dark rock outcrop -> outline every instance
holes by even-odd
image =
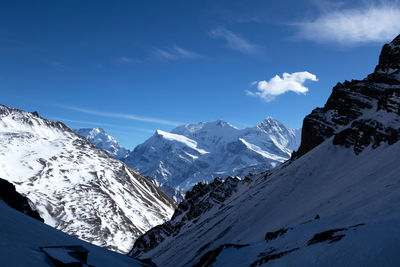
[[[380,55],[379,62],[373,73],[363,80],[346,81],[335,86],[332,93],[324,107],[314,109],[310,115],[306,116],[303,123],[301,144],[298,150],[293,156],[293,158],[300,157],[330,137],[334,136],[333,144],[348,147],[353,147],[356,154],[360,153],[371,144],[373,149],[377,147],[383,142],[392,144],[400,139],[400,129],[395,129],[380,122],[380,118],[379,111],[400,115],[400,35],[390,43],[384,46]],[[376,113],[375,119],[364,120],[363,115]]]
[[[225,249],[230,248],[234,248],[238,249],[249,246],[246,244],[225,244],[215,249],[210,251],[203,255],[198,263],[195,264],[194,267],[203,267],[212,265],[216,260],[216,259],[221,252]]]
[[[42,219],[37,211],[32,209],[30,206],[27,198],[19,194],[16,190],[14,185],[7,181],[3,179],[0,179],[0,199],[2,199],[6,204],[12,208],[21,212],[29,216],[42,222],[44,222],[44,220]]]
[[[299,249],[300,248],[295,248],[293,249],[277,253],[267,255],[258,260],[254,262],[249,266],[253,267],[256,266],[260,266],[266,264],[271,261],[274,260],[278,259],[286,255]]]
[[[382,49],[382,51],[379,58],[379,63],[375,70],[375,73],[386,73],[391,72],[390,70],[398,70],[400,67],[400,35],[399,35],[389,44],[385,44]]]
[[[185,196],[185,200],[180,203],[174,213],[171,220],[161,225],[159,225],[153,228],[144,235],[137,239],[132,250],[129,255],[133,257],[137,256],[140,253],[150,250],[158,245],[167,238],[176,235],[185,223],[190,222],[197,223],[197,218],[207,211],[214,207],[214,206],[224,202],[227,198],[231,196],[240,181],[238,178],[228,177],[225,181],[220,178],[216,178],[213,182],[209,184],[199,183],[194,186],[191,191],[187,192]]]
[[[281,236],[285,235],[288,230],[289,229],[283,228],[276,231],[272,232],[267,232],[265,235],[265,239],[267,242],[275,239],[279,237],[280,236]]]
[[[338,228],[340,229],[336,229],[330,230],[315,234],[312,239],[309,240],[307,244],[308,246],[323,242],[328,241],[331,243],[339,241],[346,235],[342,234],[336,234],[337,232],[341,232],[347,229],[343,228]]]

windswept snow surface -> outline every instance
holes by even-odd
[[[268,117],[257,126],[240,130],[225,121],[204,122],[179,126],[169,133],[159,130],[143,144],[137,146],[124,161],[130,166],[149,177],[153,177],[153,182],[164,189],[172,197],[179,201],[183,193],[192,188],[193,184],[212,181],[215,177],[242,176],[250,172],[257,173],[274,167],[290,158],[292,151],[298,148],[300,139],[300,132],[289,128],[272,118]]]
[[[206,252],[212,251],[225,244],[249,245],[241,248],[224,248],[217,256],[213,266],[230,266],[234,261],[236,266],[248,266],[267,255],[272,255],[295,249],[294,251],[268,262],[272,266],[396,266],[400,261],[397,245],[400,241],[400,231],[398,227],[400,220],[400,166],[398,156],[400,149],[400,143],[391,146],[383,145],[372,152],[370,148],[356,156],[352,150],[333,145],[331,139],[292,163],[283,165],[266,174],[260,175],[247,182],[240,183],[231,197],[221,203],[214,203],[213,207],[195,220],[186,223],[183,214],[171,222],[173,226],[183,223],[177,232],[149,251],[136,254],[140,258],[151,258],[159,266],[192,266],[200,261]],[[315,234],[341,228],[347,228],[334,235],[344,235],[341,240],[332,243],[329,239],[313,245],[307,245]],[[265,240],[266,233],[276,231],[280,229],[288,229],[286,233],[270,241]]]
[[[169,141],[178,143],[182,144],[183,147],[188,147],[193,150],[200,154],[205,154],[210,153],[206,151],[198,148],[197,142],[182,135],[170,133],[159,130],[157,130],[156,133],[156,135],[161,136],[165,139]]]
[[[48,121],[35,114],[13,109],[0,105],[0,178],[5,179],[14,184],[18,192],[28,198],[32,206],[49,225],[94,244],[125,253],[131,248],[136,238],[149,229],[169,219],[173,212],[175,203],[137,172],[131,169],[105,151],[94,146],[86,139],[80,136],[61,123]]]
[[[6,267],[27,266],[33,266],[37,267],[46,266],[53,266],[44,253],[40,251],[40,247],[45,246],[63,246],[80,245],[89,250],[88,257],[88,264],[98,267],[106,267],[115,266],[122,267],[126,266],[132,267],[147,266],[139,261],[121,254],[114,252],[105,249],[88,243],[66,234],[21,213],[9,207],[0,199],[0,212],[2,215],[0,221],[0,266]]]

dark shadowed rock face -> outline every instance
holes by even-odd
[[[380,55],[379,59],[379,63],[375,70],[375,73],[389,73],[389,75],[392,71],[396,71],[398,72],[400,65],[400,35],[399,35],[389,44],[385,44]]]
[[[191,191],[186,193],[184,201],[181,202],[175,211],[170,221],[155,227],[142,236],[136,241],[132,250],[129,255],[133,257],[152,249],[158,245],[167,238],[172,237],[180,231],[181,227],[190,222],[196,223],[198,218],[207,211],[214,207],[219,205],[232,195],[240,181],[238,178],[228,177],[225,181],[220,178],[216,178],[213,182],[209,184],[199,183],[194,186]],[[243,181],[246,182],[247,178]]]
[[[42,222],[44,222],[44,220],[42,219],[37,211],[32,209],[30,206],[27,198],[21,195],[15,190],[15,186],[7,181],[2,179],[0,179],[0,199],[2,199],[6,204],[12,208],[21,212],[29,216]]]
[[[336,145],[342,145],[346,147],[353,147],[356,154],[360,153],[367,147],[371,145],[374,149],[383,142],[391,144],[398,141],[400,130],[391,127],[382,121],[390,112],[394,115],[400,115],[400,34],[396,39],[383,47],[378,64],[373,73],[363,80],[346,81],[335,86],[332,93],[324,107],[314,109],[310,115],[306,116],[303,123],[302,138],[300,147],[298,151],[294,153],[294,157],[298,157],[303,155],[321,143],[328,138],[334,136],[333,143]],[[363,120],[366,115],[370,118],[372,113],[373,119]]]

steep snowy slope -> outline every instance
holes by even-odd
[[[173,213],[175,203],[138,173],[128,167],[105,151],[94,146],[85,138],[78,135],[60,122],[52,122],[42,118],[36,113],[30,113],[0,105],[0,177],[13,183],[19,193],[27,197],[33,208],[37,210],[46,223],[56,228],[94,244],[122,252],[128,252],[136,238],[150,228],[167,220]]]
[[[229,179],[224,182],[217,180],[208,185],[197,185],[186,196],[186,200],[181,203],[170,221],[154,228],[138,239],[130,254],[143,258],[149,257],[160,266],[255,266],[268,264],[274,266],[398,266],[400,259],[398,248],[400,233],[398,226],[400,221],[400,160],[398,156],[400,148],[400,42],[400,35],[392,43],[384,47],[376,71],[363,80],[338,84],[324,107],[315,109],[303,122],[302,144],[292,160],[270,171],[243,180]]]
[[[33,266],[37,267],[44,266],[53,266],[44,253],[40,251],[40,247],[45,246],[82,246],[89,251],[88,256],[87,263],[93,266],[99,267],[104,266],[104,267],[117,266],[121,267],[126,266],[132,267],[147,266],[145,263],[139,261],[117,253],[90,244],[66,234],[40,222],[10,208],[0,199],[0,212],[2,215],[0,221],[0,266],[8,267],[15,266]]]
[[[200,181],[208,182],[219,176],[240,176],[252,172],[258,172],[272,168],[290,158],[291,152],[299,147],[297,132],[277,121],[268,117],[257,126],[240,130],[225,122],[221,121],[183,125],[176,128],[169,133],[159,130],[144,143],[136,147],[124,161],[133,168],[150,177],[154,178],[153,182],[164,189],[171,196],[179,201],[179,191],[183,193],[190,189],[195,184]]]
[[[79,128],[81,129],[76,129],[75,132],[80,135],[87,138],[90,141],[96,146],[105,150],[109,152],[115,157],[118,159],[122,159],[126,157],[130,151],[127,149],[123,147],[121,147],[117,140],[113,137],[108,134],[104,129],[100,128]]]

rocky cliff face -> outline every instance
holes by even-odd
[[[85,138],[78,135],[64,124],[47,120],[39,116],[36,112],[30,113],[0,105],[0,177],[12,183],[15,187],[18,193],[27,198],[30,204],[40,215],[46,223],[58,229],[92,243],[121,252],[128,252],[136,238],[152,227],[169,219],[175,207],[175,203],[156,187],[137,172],[131,169],[105,151],[96,147]]]
[[[14,209],[19,211],[29,216],[42,222],[44,222],[44,220],[42,219],[37,211],[32,209],[27,198],[19,194],[16,190],[14,185],[3,179],[0,179],[0,199],[4,201],[7,205]]]
[[[235,192],[237,186],[240,181],[238,178],[228,177],[225,181],[220,178],[217,178],[209,184],[199,183],[194,186],[192,190],[188,191],[183,202],[179,204],[179,205],[170,221],[167,222],[162,225],[154,227],[144,235],[137,239],[134,249],[128,254],[133,257],[134,257],[150,250],[154,248],[161,243],[167,238],[178,234],[182,227],[189,223],[197,223],[200,216],[215,207],[220,205]],[[246,179],[247,183],[250,180]]]
[[[386,44],[383,48],[379,59],[379,63],[375,69],[374,73],[370,74],[366,79],[360,81],[356,80],[339,83],[334,87],[332,93],[324,107],[314,109],[310,115],[306,116],[303,123],[301,145],[295,156],[298,157],[303,155],[321,143],[329,137],[334,136],[334,144],[343,145],[347,147],[353,147],[355,153],[357,154],[370,145],[374,148],[378,146],[382,142],[387,142],[392,144],[398,140],[399,132],[389,124],[380,120],[389,113],[400,114],[399,92],[400,84],[400,78],[399,74],[400,64],[400,35],[389,44]]]
[[[400,163],[398,155],[400,148],[400,115],[399,36],[383,48],[379,63],[374,73],[363,80],[347,82],[336,85],[325,106],[316,109],[304,119],[301,146],[291,160],[269,171],[241,181],[229,178],[225,184],[218,179],[209,185],[200,185],[187,194],[187,199],[181,203],[170,221],[154,228],[138,239],[130,254],[143,258],[150,258],[156,263],[163,266],[255,266],[266,264],[284,266],[395,266],[400,260],[400,256],[392,246],[400,241],[400,232],[397,226],[400,222],[400,213],[398,207],[400,203]]]

